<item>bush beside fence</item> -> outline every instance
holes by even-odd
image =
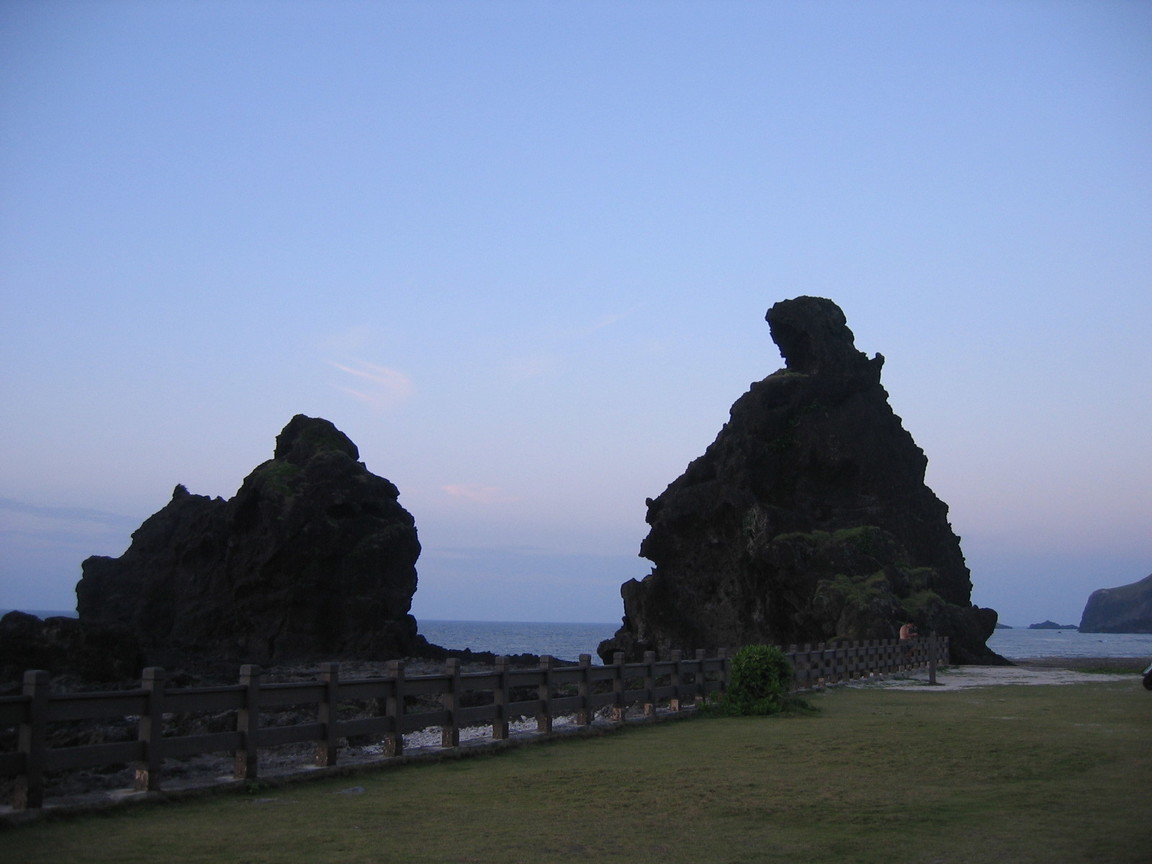
[[[14,809],[43,807],[46,773],[123,763],[133,765],[137,790],[160,791],[164,761],[211,753],[231,753],[236,780],[257,779],[259,750],[301,742],[315,744],[317,766],[336,766],[342,744],[359,735],[383,742],[383,759],[404,753],[404,734],[439,726],[442,748],[459,747],[461,728],[490,725],[492,740],[508,739],[511,721],[534,716],[538,733],[551,733],[554,719],[573,715],[577,726],[588,727],[600,713],[611,723],[624,723],[626,709],[637,705],[646,717],[696,706],[728,685],[730,653],[722,649],[709,657],[702,649],[689,658],[677,651],[662,660],[650,652],[641,663],[624,663],[621,653],[608,665],[593,665],[588,654],[575,665],[563,665],[543,656],[537,668],[514,668],[502,656],[490,671],[462,672],[458,659],[447,660],[443,674],[409,676],[403,661],[389,662],[384,677],[342,680],[338,663],[323,664],[318,682],[264,683],[259,666],[243,665],[237,685],[168,689],[164,669],[145,668],[139,689],[113,692],[51,693],[47,671],[25,672],[22,695],[0,698],[0,730],[15,730],[15,749],[0,753],[0,777],[15,778]],[[790,646],[785,651],[794,671],[794,689],[809,688],[927,665],[934,674],[937,658],[948,658],[948,639],[933,637],[904,643],[896,640]],[[111,717],[135,720],[136,740],[69,747],[48,747],[49,725]],[[170,727],[173,716],[192,713],[233,714],[232,730],[177,736]],[[313,722],[272,725],[262,722],[287,706],[302,707],[316,716]]]

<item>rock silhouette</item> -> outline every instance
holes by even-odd
[[[413,518],[398,502],[399,491],[392,483],[367,471],[354,443],[327,420],[296,415],[277,437],[273,458],[253,469],[231,501],[192,494],[178,485],[169,503],[139,526],[127,551],[119,558],[92,556],[83,562],[77,609],[82,624],[134,633],[151,663],[202,655],[262,663],[313,657],[383,659],[416,654],[427,647],[409,610],[417,584],[415,564],[421,550]]]
[[[761,642],[779,644],[896,637],[901,622],[913,621],[921,632],[951,636],[953,662],[1006,662],[984,645],[996,626],[996,612],[971,605],[971,581],[958,540],[947,519],[948,507],[923,483],[928,460],[891,409],[880,381],[883,356],[870,358],[858,351],[842,310],[827,298],[800,297],[775,304],[765,316],[784,359],[785,367],[753,385],[731,408],[730,418],[713,443],[658,498],[647,500],[650,531],[639,552],[655,564],[649,576],[623,584],[624,626],[598,650],[606,660],[617,650],[634,659],[645,650],[712,648]]]

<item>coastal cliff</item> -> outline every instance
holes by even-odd
[[[1079,627],[1081,632],[1096,633],[1152,633],[1152,574],[1141,580],[1122,586],[1097,590],[1090,595],[1085,607]]]

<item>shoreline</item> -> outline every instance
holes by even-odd
[[[1051,669],[1065,669],[1073,671],[1103,671],[1121,674],[1127,673],[1140,674],[1152,661],[1152,656],[1146,657],[1075,657],[1047,656],[1028,658],[1007,658],[1013,665],[1024,668]]]

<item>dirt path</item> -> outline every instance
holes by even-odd
[[[922,690],[929,693],[976,687],[1007,685],[1057,685],[1131,680],[1138,683],[1147,661],[1141,658],[1030,658],[1013,661],[1018,665],[1008,666],[974,666],[970,665],[946,667],[937,672],[936,685],[928,684],[929,672],[923,669],[868,681],[855,682],[848,686],[879,686],[888,689]]]

